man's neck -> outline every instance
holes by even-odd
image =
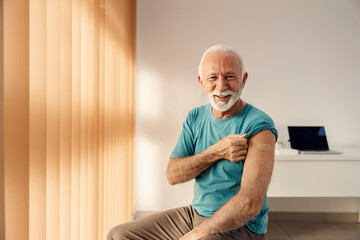
[[[230,108],[230,109],[224,112],[217,111],[216,109],[212,108],[212,112],[214,117],[218,119],[223,119],[231,117],[235,115],[241,111],[242,109],[246,104],[247,103],[240,99]]]

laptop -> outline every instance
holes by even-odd
[[[330,150],[328,144],[327,140],[324,126],[288,126],[291,148],[299,151],[299,153],[306,154],[341,154],[342,152],[334,150]]]

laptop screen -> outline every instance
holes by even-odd
[[[301,150],[329,150],[325,132],[325,128],[322,126],[288,126],[291,148]]]

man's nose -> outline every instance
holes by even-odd
[[[227,90],[228,89],[228,85],[227,80],[223,77],[219,77],[217,82],[217,86],[216,86],[218,90],[222,92],[223,91]]]

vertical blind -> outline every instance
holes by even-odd
[[[129,220],[134,211],[134,181],[133,171],[135,127],[135,82],[136,0],[1,0],[0,93],[0,239],[11,239],[52,240],[105,239],[107,232],[112,226]]]

